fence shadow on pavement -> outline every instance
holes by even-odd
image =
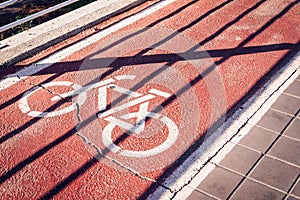
[[[299,42],[295,44],[291,43],[273,44],[257,46],[245,46],[251,41],[284,15],[300,1],[295,1],[283,9],[279,14],[270,19],[260,28],[250,35],[235,48],[223,49],[206,50],[212,58],[221,58],[215,62],[215,65],[210,66],[202,73],[188,84],[192,86],[196,84],[208,75],[220,65],[234,56],[284,50],[288,51],[272,68],[272,69],[263,76],[239,101],[230,108],[221,116],[220,121],[215,122],[211,128],[216,129],[221,126],[222,118],[228,118],[262,85],[273,75],[289,61],[299,50]],[[229,22],[213,34],[200,42],[197,46],[193,47],[187,52],[182,52],[182,56],[173,54],[144,55],[149,50],[142,51],[135,55],[140,59],[134,59],[134,57],[121,57],[113,62],[110,69],[104,74],[102,74],[101,79],[108,76],[124,66],[154,63],[168,63],[164,66],[171,66],[175,63],[182,60],[188,55],[192,55],[190,59],[202,59],[203,55],[201,51],[196,51],[198,47],[204,45],[218,36],[226,30],[263,4],[268,1],[262,0],[246,10],[233,20]],[[0,177],[0,184],[3,183],[21,170],[27,165],[33,162],[53,148],[72,136],[82,128],[89,124],[93,118],[92,117],[80,123],[80,127],[74,127],[64,134],[27,158],[20,162]],[[179,166],[183,164],[186,160],[210,135],[206,134],[201,137],[193,144],[177,159],[176,163],[171,164],[149,187],[138,199],[145,199],[151,195],[157,188],[164,186],[164,182]],[[98,159],[92,158],[69,176],[65,178],[54,187],[41,197],[41,199],[48,199],[53,197],[97,163],[99,159],[103,159],[100,154]],[[77,70],[83,60],[74,62],[63,62],[53,65],[71,66],[64,72],[59,73],[55,67],[51,67],[34,75],[38,75],[54,73],[56,74],[45,80],[41,84],[49,82],[60,76],[64,73]],[[122,39],[119,43],[143,32],[165,20],[178,14],[198,1],[194,0],[170,14],[149,25],[144,29],[139,32],[136,32]],[[205,13],[195,20],[187,25],[179,29],[178,33],[182,32],[192,27],[204,19],[234,1],[228,0]],[[31,125],[38,122],[41,118],[33,118],[25,124],[0,138],[0,145],[26,129]],[[162,103],[163,107],[171,103],[180,95],[186,92],[190,88],[187,86],[182,88]],[[155,72],[138,84],[131,88],[132,91],[137,89],[165,70],[165,68],[161,68]],[[22,99],[23,93],[0,105],[0,110]],[[62,99],[45,111],[49,112],[54,110],[70,99]],[[175,33],[157,44],[157,46],[171,39],[177,35]],[[122,96],[110,103],[113,105],[121,102],[124,97]],[[129,136],[125,133],[117,139],[120,142]],[[118,44],[112,44],[112,45],[99,51],[104,51]],[[87,85],[97,82],[99,78],[90,81]],[[172,180],[178,179],[181,175],[177,175]],[[107,153],[104,150],[103,154]]]

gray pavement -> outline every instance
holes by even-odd
[[[213,169],[201,182],[187,198],[189,200],[194,200],[199,199],[203,200],[210,199],[255,199],[271,200],[280,199],[295,200],[300,199],[300,74],[283,92],[260,119],[257,123],[253,124],[249,132],[240,140],[236,144],[234,141],[230,143],[231,149],[222,159],[214,159],[207,165],[211,165]]]

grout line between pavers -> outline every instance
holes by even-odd
[[[249,180],[253,179],[249,177],[249,174],[256,168],[263,158],[265,158],[270,150],[271,150],[274,145],[276,144],[283,134],[294,120],[296,116],[299,112],[299,110],[293,117],[293,118],[288,121],[288,122],[279,134],[277,133],[278,135],[270,145],[265,151],[253,165],[245,175],[245,176],[243,175],[244,178],[242,179],[229,195],[227,198],[227,199],[231,199],[231,198],[238,190],[246,179],[251,179]],[[266,110],[267,112],[270,108],[271,110],[271,106]],[[258,120],[254,126],[257,126],[258,121],[259,122]],[[266,127],[260,126],[258,126],[264,128]],[[264,185],[268,186],[268,185],[264,183]],[[257,181],[258,182],[262,183],[263,182]],[[264,107],[264,104],[261,106]],[[278,190],[282,192],[281,190],[277,189]],[[276,188],[270,187],[274,189]],[[280,95],[277,97],[278,98]],[[235,172],[234,170],[233,172]],[[255,180],[254,178],[253,180]],[[285,191],[284,193],[286,193]]]
[[[290,162],[277,157],[275,156],[271,156],[273,155],[266,154],[265,157],[268,157],[281,162],[292,166],[297,168],[300,169],[300,166],[296,164]]]
[[[296,117],[296,115],[295,114],[291,114],[280,110],[275,108],[270,107],[269,110],[275,111],[281,113],[292,117]]]
[[[260,184],[264,186],[272,189],[276,191],[280,192],[284,194],[287,194],[287,192],[271,185],[267,184],[263,182],[250,177],[247,177],[247,179]]]
[[[242,173],[241,173],[229,168],[222,165],[216,165],[219,167],[230,172],[240,176],[242,177],[241,184],[242,185],[245,180],[250,180],[264,186],[272,189],[275,190],[284,194],[287,194],[287,192],[276,187],[263,182],[253,178],[249,176],[251,172],[250,173],[246,175]],[[238,190],[233,189],[231,193],[226,199],[229,200]],[[256,161],[260,163],[261,160]],[[240,188],[240,183],[236,186],[239,186]],[[264,155],[261,156],[264,157]]]
[[[275,145],[283,135],[284,133],[292,123],[295,119],[296,117],[294,116],[293,118],[288,121],[288,122],[278,135],[270,145],[254,164],[252,166],[249,170],[245,175],[244,177],[233,190],[229,195],[227,199],[231,199],[232,196],[236,193],[243,183],[247,178],[251,180],[256,180],[250,177],[249,176],[258,165],[263,159],[264,158],[268,156],[271,157],[268,154],[270,151]],[[277,188],[277,190],[281,192],[283,191]],[[297,111],[296,115],[298,114],[300,110]],[[290,164],[286,160],[285,163]],[[300,167],[298,166],[292,165],[298,168]],[[268,186],[269,185],[264,183],[264,185]],[[281,161],[281,159],[277,159],[277,160]],[[264,182],[259,181],[258,182],[262,183]],[[271,188],[275,188],[277,187],[271,187]],[[225,169],[230,169],[228,168],[227,168]],[[233,172],[235,172],[234,170]],[[285,191],[284,193],[286,193]],[[293,187],[293,184],[292,185]]]
[[[294,195],[295,194],[290,194],[287,196],[287,200],[289,197],[292,197],[296,199],[296,200],[300,199],[300,196]]]
[[[284,199],[287,200],[287,199],[290,195],[293,190],[298,182],[299,180],[300,182],[300,173],[298,173],[298,174],[297,178],[296,178],[291,186],[287,192],[287,193]]]
[[[254,127],[254,126],[265,130],[273,133],[277,135],[281,134],[280,133],[276,131],[270,129],[257,124],[256,124],[252,127]]]
[[[203,194],[212,198],[216,200],[223,200],[209,193],[197,188],[194,189],[194,190],[200,193],[204,193]]]
[[[300,139],[289,136],[285,134],[282,135],[282,136],[289,139],[299,142],[300,142]],[[296,117],[295,119],[297,119]]]
[[[291,94],[286,92],[283,92],[283,94],[293,97],[296,97],[294,98],[300,99],[300,97],[296,95]]]
[[[247,149],[261,154],[265,154],[264,151],[260,151],[254,148],[249,147],[246,145],[238,143],[233,143],[234,145],[242,147]]]
[[[261,154],[259,157],[249,170],[244,174],[237,172],[231,169],[220,165],[221,168],[222,166],[222,168],[237,174],[241,175],[243,177],[239,182],[233,189],[226,199],[231,199],[231,198],[238,190],[242,185],[243,184],[245,180],[250,178],[249,176],[256,167],[261,161],[264,157],[264,154]]]
[[[271,155],[269,154],[267,154],[258,150],[247,146],[242,144],[238,143],[237,144],[233,143],[234,144],[241,147],[245,148],[264,155],[275,160],[277,160],[287,164],[291,165],[300,169],[300,166],[298,165],[287,161]],[[298,140],[296,139],[297,142],[300,142],[300,140]],[[292,139],[294,138],[287,137],[287,138]],[[282,137],[285,137],[283,134]]]
[[[216,200],[223,200],[211,194],[200,189],[196,187],[193,187],[189,185],[185,186],[194,192],[202,193],[203,194]]]

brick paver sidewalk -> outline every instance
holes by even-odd
[[[298,76],[271,106],[258,122],[254,124],[248,133],[238,142],[229,143],[231,150],[221,161],[214,159],[207,165],[212,165],[213,169],[208,175],[197,187],[194,191],[187,199],[191,200],[202,199],[200,200],[213,199],[234,199],[238,200],[245,199],[271,199],[269,200],[282,199],[295,200],[300,199],[300,76]]]

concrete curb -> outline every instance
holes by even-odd
[[[77,34],[82,31],[121,13],[126,11],[146,1],[147,0],[109,0],[105,1],[99,0],[94,2],[54,19],[16,35],[0,41],[0,67],[6,67],[14,64],[38,52],[43,50],[68,38]]]

